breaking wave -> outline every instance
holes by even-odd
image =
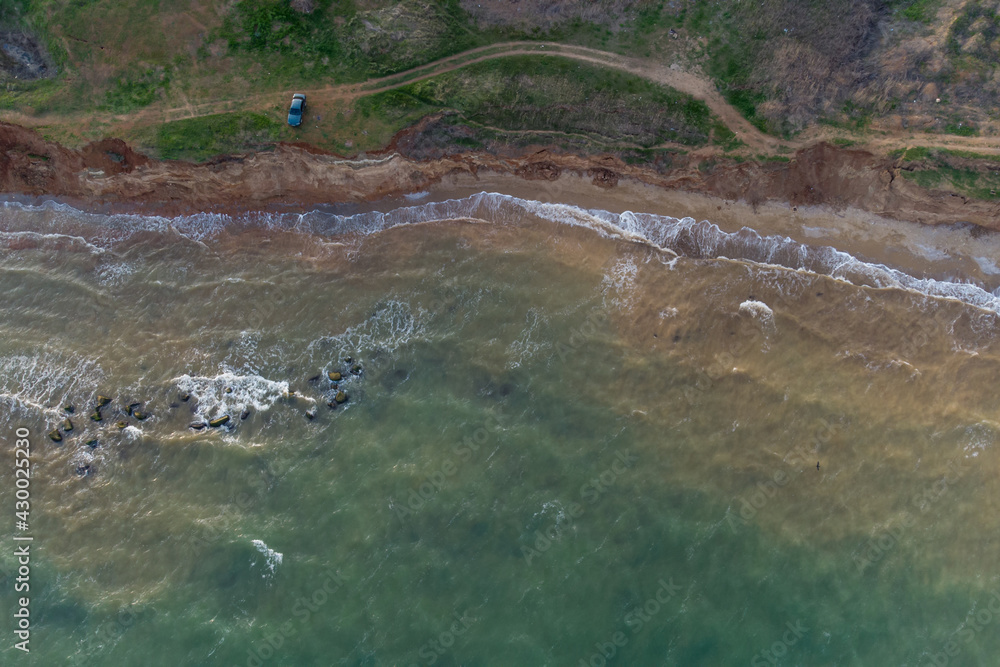
[[[484,192],[464,198],[403,206],[387,212],[373,211],[345,215],[319,210],[302,213],[255,213],[237,217],[207,213],[169,218],[157,216],[89,214],[57,202],[27,204],[10,201],[0,203],[5,209],[16,208],[44,216],[46,230],[58,234],[58,219],[70,216],[77,222],[98,225],[107,232],[86,241],[100,247],[135,231],[159,231],[199,241],[212,237],[228,227],[251,227],[288,230],[322,236],[371,235],[404,225],[446,220],[472,220],[503,224],[521,224],[528,215],[555,223],[590,229],[603,236],[645,244],[672,255],[709,260],[728,259],[833,277],[861,287],[906,289],[936,298],[953,299],[1000,314],[1000,296],[974,283],[916,277],[883,264],[867,262],[834,247],[809,245],[783,236],[763,236],[749,227],[729,233],[712,222],[627,211],[620,214],[563,204],[534,201],[503,194]]]

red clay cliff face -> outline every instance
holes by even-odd
[[[850,206],[885,216],[931,224],[968,222],[994,229],[1000,228],[1000,204],[968,199],[952,193],[923,190],[899,176],[899,168],[891,159],[823,144],[800,150],[789,163],[758,163],[721,161],[706,171],[695,158],[664,173],[628,164],[612,156],[582,156],[559,154],[544,150],[504,157],[486,153],[463,153],[420,162],[395,152],[364,160],[349,160],[300,146],[280,145],[272,152],[241,156],[223,156],[202,164],[149,160],[118,139],[105,139],[75,151],[45,140],[33,131],[11,124],[0,124],[0,192],[65,198],[89,207],[138,209],[166,213],[227,209],[257,209],[276,204],[308,205],[326,202],[360,201],[419,191],[452,173],[490,171],[515,175],[530,180],[554,180],[567,171],[591,177],[597,187],[612,188],[624,177],[656,186],[691,191],[754,204],[780,200],[795,205],[829,205],[839,209]],[[393,142],[397,150],[407,142]]]

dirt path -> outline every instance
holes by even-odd
[[[184,106],[164,109],[160,106],[151,106],[132,114],[112,114],[101,112],[56,117],[33,117],[13,111],[0,111],[0,119],[31,128],[58,123],[78,126],[94,123],[123,127],[132,127],[239,110],[262,110],[287,101],[294,92],[306,92],[312,102],[349,102],[360,97],[394,89],[481,62],[503,57],[531,54],[549,54],[624,71],[690,95],[702,101],[753,151],[771,153],[801,148],[835,136],[850,138],[863,147],[878,150],[916,146],[964,149],[1000,155],[1000,137],[971,137],[903,132],[876,137],[852,135],[843,131],[832,131],[825,128],[813,128],[796,139],[785,139],[764,134],[743,117],[741,113],[724,99],[710,79],[701,73],[680,67],[579,46],[548,42],[526,42],[522,41],[489,45],[470,50],[403,72],[359,83],[332,85],[312,89],[280,91],[252,96],[239,100],[232,99],[194,104],[183,97]]]

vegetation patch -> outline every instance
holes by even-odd
[[[248,112],[239,112],[200,117],[169,122],[158,126],[150,145],[161,158],[200,161],[219,154],[255,151],[268,147],[278,140],[282,124],[266,115]]]
[[[913,170],[903,170],[903,176],[924,188],[949,190],[974,198],[988,200],[1000,200],[1000,159],[996,156],[982,156],[972,153],[939,149],[920,149],[921,161]],[[909,152],[919,149],[910,149],[904,156],[904,162]]]
[[[948,34],[947,48],[954,55],[969,55],[987,63],[997,63],[1000,57],[1000,21],[995,4],[989,7],[978,1],[968,3],[952,24]]]
[[[326,78],[332,75],[340,81],[359,81],[371,77],[391,74],[491,42],[490,33],[473,30],[469,18],[456,0],[431,1],[421,0],[375,3],[377,7],[359,11],[353,0],[315,0],[312,12],[302,12],[288,0],[238,0],[215,37],[225,39],[231,51],[259,56],[266,53],[270,59],[279,58],[273,64],[295,72],[304,79]]]
[[[707,143],[714,126],[724,141],[730,140],[728,130],[715,121],[705,103],[674,90],[653,84],[633,75],[552,56],[517,56],[483,62],[393,91],[367,97],[358,108],[364,113],[378,114],[382,118],[400,122],[431,109],[452,109],[473,124],[508,132],[530,131],[581,135],[605,141],[649,147],[668,142],[696,145]]]
[[[106,94],[104,108],[119,113],[123,113],[147,106],[156,100],[161,90],[165,90],[170,85],[170,68],[154,67],[139,73],[124,75],[118,78]]]
[[[936,17],[938,9],[942,6],[942,0],[898,0],[894,3],[894,8],[897,14],[908,20],[924,24],[929,24],[933,22]]]

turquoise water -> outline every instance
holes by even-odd
[[[992,664],[1000,652],[995,399],[997,309],[988,287],[908,277],[858,260],[847,268],[833,251],[666,218],[633,219],[486,195],[376,214],[161,219],[89,216],[62,206],[8,205],[2,212],[1,424],[9,443],[17,426],[32,431],[31,653],[23,656],[5,630],[3,664],[184,665],[865,665]],[[2,549],[3,609],[15,609],[13,548]],[[13,513],[13,452],[5,446],[2,505]],[[69,403],[75,428],[57,445],[45,435],[63,421]],[[232,427],[192,430],[189,424],[224,414]],[[99,424],[88,419],[99,393],[113,399]],[[140,422],[124,409],[135,401],[152,416]],[[327,407],[339,390],[348,402]]]

